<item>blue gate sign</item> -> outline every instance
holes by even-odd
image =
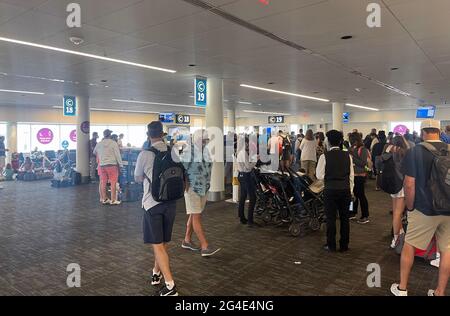
[[[350,117],[350,113],[348,112],[344,112],[343,115],[343,123],[349,123]]]
[[[63,111],[64,116],[76,116],[76,97],[72,96],[64,96],[64,100]]]
[[[62,148],[64,149],[68,149],[69,145],[69,142],[66,140],[65,139],[62,143]]]
[[[195,81],[195,105],[201,107],[206,107],[207,103],[207,80],[208,79],[204,78],[197,77]]]

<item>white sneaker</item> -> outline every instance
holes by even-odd
[[[103,205],[107,205],[111,204],[111,200],[108,199],[103,201],[102,202]]]
[[[408,291],[406,290],[400,290],[399,288],[399,284],[395,283],[393,285],[392,283],[391,290],[390,288],[392,294],[395,296],[408,296]]]
[[[110,205],[120,205],[121,203],[122,202],[117,200],[116,201],[112,201],[111,200]]]
[[[395,236],[392,240],[390,247],[391,249],[395,249],[397,245],[398,237],[396,238]]]
[[[435,291],[430,289],[427,294],[427,296],[435,296]]]

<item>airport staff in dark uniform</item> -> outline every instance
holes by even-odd
[[[327,243],[323,248],[330,252],[336,251],[336,215],[339,211],[340,227],[340,252],[348,251],[350,229],[349,218],[349,211],[354,184],[354,171],[352,157],[346,152],[342,151],[340,147],[343,142],[343,134],[336,130],[331,130],[326,134],[329,144],[330,150],[320,157],[316,171],[316,175],[319,180],[324,180],[324,201],[327,220]]]

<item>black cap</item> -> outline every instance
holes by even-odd
[[[113,132],[111,130],[107,129],[103,132],[104,137],[106,138],[111,136]]]
[[[148,136],[150,136],[152,138],[157,138],[162,136],[163,132],[163,126],[161,122],[159,121],[152,121],[148,126]]]

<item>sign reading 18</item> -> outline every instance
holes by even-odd
[[[72,106],[67,105],[66,108],[66,114],[74,114],[74,107]]]

